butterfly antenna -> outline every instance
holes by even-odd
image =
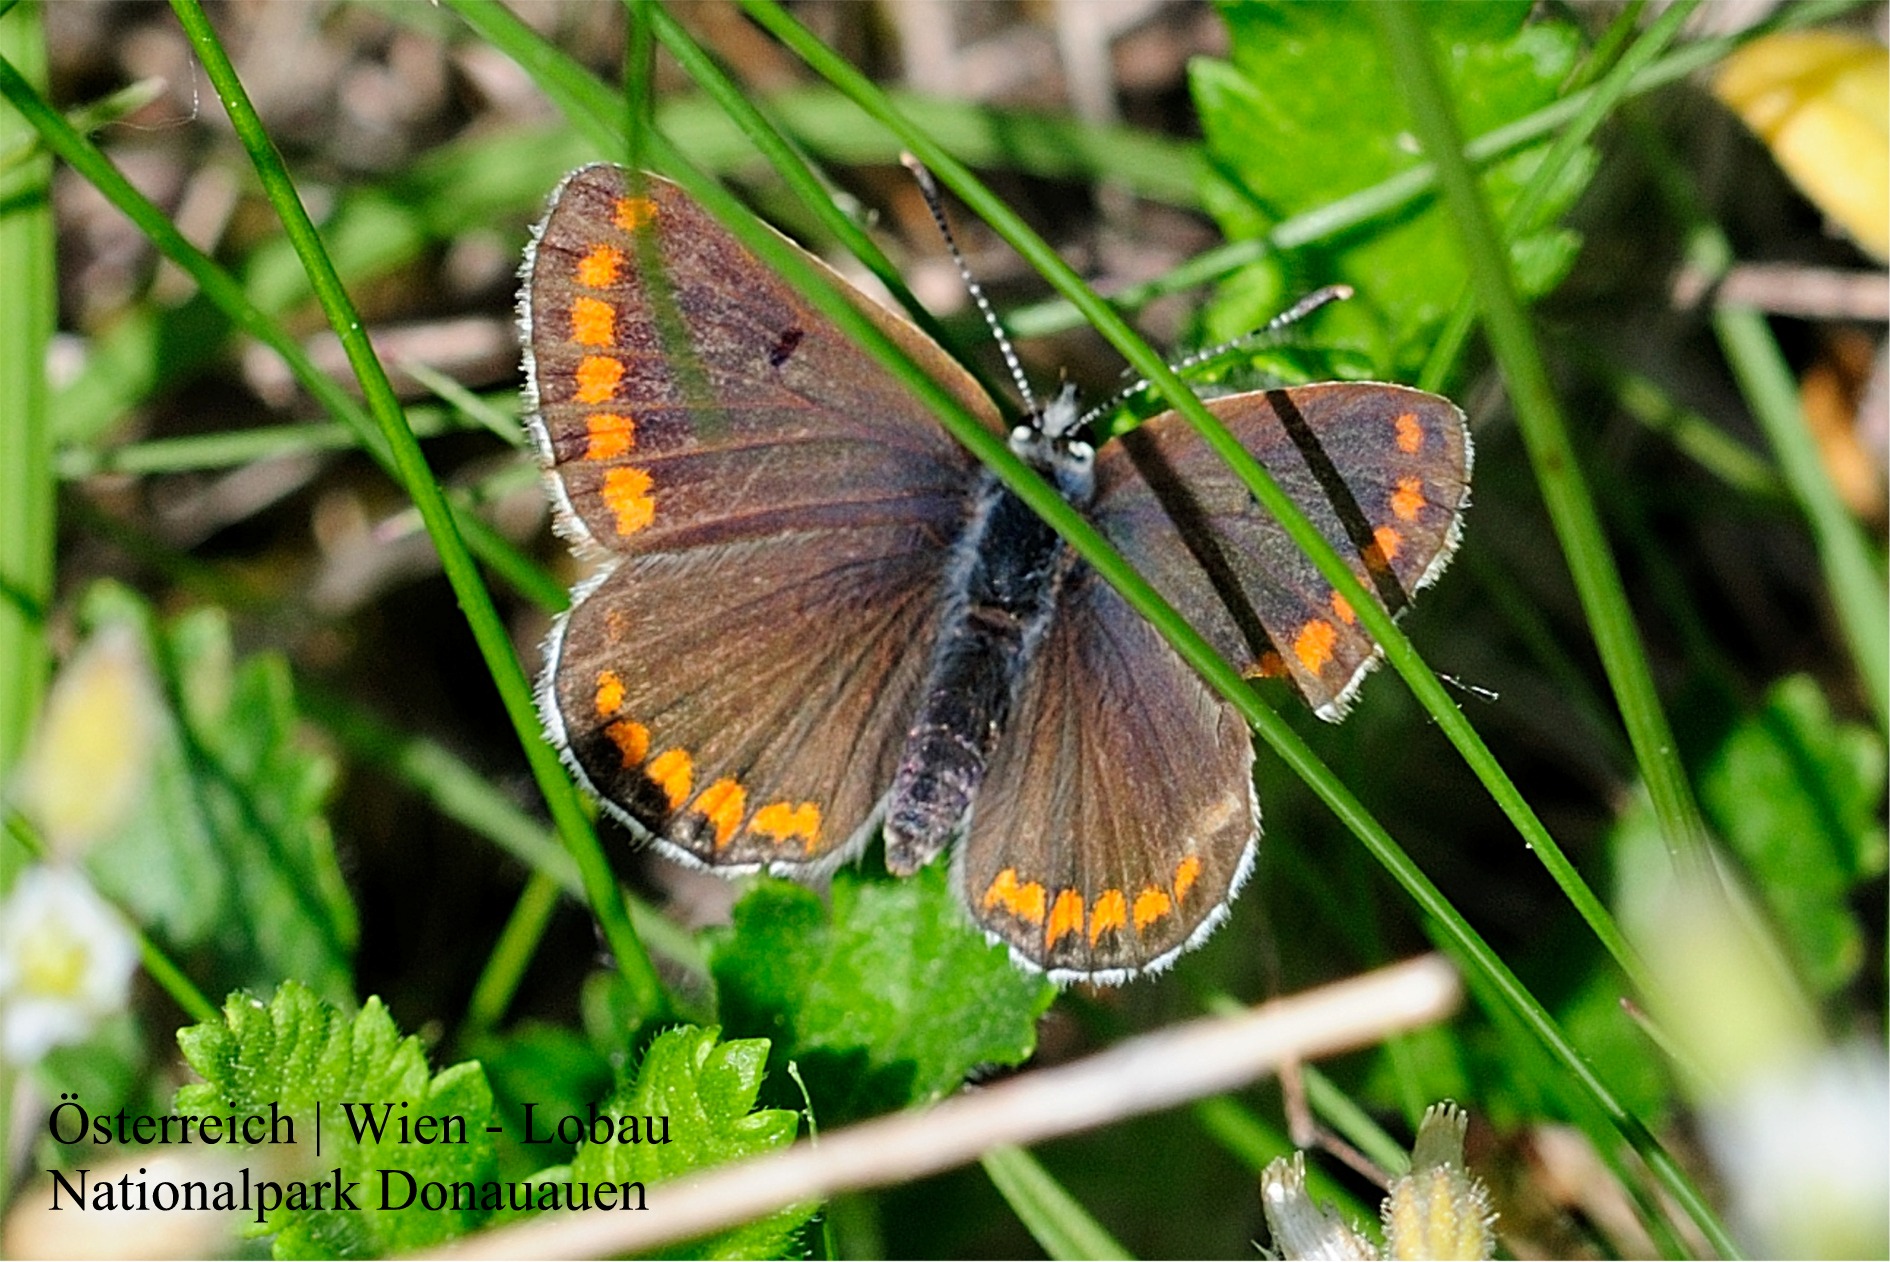
[[[1028,412],[1035,416],[1039,409],[1019,359],[1010,340],[980,285],[971,272],[957,244],[944,212],[938,188],[930,171],[911,153],[902,153],[901,160],[914,177],[967,289],[983,316],[1004,358]]]
[[[1349,299],[1355,293],[1350,285],[1339,284],[1321,287],[1309,293],[1260,327],[1239,336],[1197,351],[1169,365],[1172,370],[1180,372],[1208,362],[1228,352],[1261,339],[1302,320],[1329,303]],[[1078,424],[1086,426],[1149,387],[1151,383],[1145,378],[1131,383],[1085,413]]]

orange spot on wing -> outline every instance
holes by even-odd
[[[648,526],[654,517],[654,502],[651,493],[652,479],[646,471],[633,467],[619,467],[607,472],[602,490],[602,500],[616,517],[616,530],[619,535],[628,536]]]
[[[751,820],[749,827],[753,831],[767,835],[777,844],[783,844],[793,837],[800,837],[809,853],[816,847],[819,837],[821,818],[818,806],[812,802],[803,802],[794,807],[785,802],[775,802],[759,808]]]
[[[625,197],[617,200],[614,210],[614,218],[617,226],[626,231],[634,231],[655,218],[657,211],[656,205],[652,200],[642,197]]]
[[[1261,654],[1257,660],[1246,667],[1242,673],[1246,678],[1281,678],[1288,674],[1283,658],[1277,651],[1269,649]]]
[[[1374,540],[1387,565],[1395,559],[1403,545],[1403,537],[1395,528],[1388,526],[1380,526],[1374,532]]]
[[[1422,429],[1414,413],[1407,412],[1399,415],[1394,422],[1396,430],[1396,439],[1399,449],[1406,454],[1416,454],[1421,448],[1423,441]]]
[[[605,288],[615,283],[624,261],[624,254],[613,246],[599,244],[582,257],[576,265],[575,278],[578,284],[591,288]]]
[[[1189,855],[1177,865],[1174,878],[1175,896],[1177,903],[1185,898],[1189,890],[1199,877],[1202,867],[1202,862],[1198,855]]]
[[[666,793],[671,810],[679,810],[689,797],[693,781],[693,759],[684,749],[676,748],[660,754],[647,765],[646,774]]]
[[[1336,616],[1346,624],[1350,625],[1356,622],[1356,615],[1349,602],[1336,590],[1331,593],[1330,603]]]
[[[1072,932],[1081,932],[1084,919],[1084,901],[1080,893],[1073,888],[1066,888],[1059,892],[1051,909],[1045,932],[1045,949],[1054,948],[1060,938]]]
[[[630,417],[614,413],[600,412],[588,415],[586,421],[588,442],[585,459],[592,461],[603,461],[618,458],[634,448],[635,423]]]
[[[622,361],[606,356],[588,356],[579,362],[575,374],[577,384],[576,401],[585,404],[605,403],[614,397],[617,387],[626,370]]]
[[[1399,480],[1396,488],[1390,499],[1390,507],[1399,519],[1407,521],[1415,520],[1427,503],[1422,487],[1421,480],[1415,477],[1407,477]]]
[[[1104,932],[1121,929],[1126,924],[1128,911],[1126,896],[1120,889],[1110,889],[1103,892],[1096,900],[1091,911],[1089,929],[1089,939],[1092,947]]]
[[[648,753],[650,742],[648,729],[642,725],[626,719],[619,719],[604,728],[605,734],[619,749],[622,759],[622,767],[627,770],[640,765]]]
[[[1320,619],[1308,621],[1302,628],[1294,641],[1294,654],[1305,669],[1312,674],[1318,674],[1332,659],[1337,636],[1336,630],[1330,622]]]
[[[1045,891],[1043,886],[1036,882],[1019,883],[1015,868],[1004,868],[983,894],[982,905],[986,910],[1001,906],[1012,914],[1033,924],[1043,924],[1045,916]]]
[[[616,310],[610,303],[592,297],[580,296],[573,300],[570,311],[572,339],[581,345],[603,347],[614,345],[614,325]]]
[[[719,849],[727,845],[740,826],[745,806],[746,791],[733,779],[725,777],[714,782],[698,796],[693,806],[715,829],[715,846]]]
[[[1155,886],[1151,885],[1144,888],[1136,897],[1133,909],[1134,925],[1138,934],[1142,933],[1147,927],[1173,910],[1173,902],[1166,892]]]
[[[621,709],[625,701],[626,691],[620,676],[614,671],[607,669],[599,672],[594,700],[595,710],[599,717],[611,717]]]

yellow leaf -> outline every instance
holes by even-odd
[[[1880,262],[1890,258],[1890,51],[1870,39],[1832,31],[1778,33],[1755,41],[1724,61],[1714,80],[1714,93],[1765,142],[1793,182],[1831,219]]]
[[[114,625],[102,630],[80,647],[56,678],[31,749],[21,768],[18,790],[21,808],[32,818],[56,853],[73,856],[123,823],[128,814],[140,807],[147,792],[153,749],[162,720],[162,703],[152,668],[136,635],[127,627]]]

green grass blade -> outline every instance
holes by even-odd
[[[1880,731],[1890,731],[1890,604],[1881,559],[1874,557],[1861,529],[1843,505],[1821,461],[1799,405],[1794,380],[1762,313],[1750,308],[1715,306],[1710,322],[1749,407],[1773,449],[1785,488],[1810,528],[1843,637]],[[1638,140],[1648,153],[1661,193],[1687,230],[1687,261],[1710,281],[1723,276],[1734,260],[1731,242],[1700,206],[1699,200],[1663,147],[1645,127],[1635,127]]]
[[[665,10],[658,6],[652,10],[656,32],[663,45],[717,107],[735,124],[799,199],[846,250],[875,276],[911,320],[942,345],[951,345],[945,329],[910,291],[902,274],[871,237],[837,205],[826,183],[792,142]]]
[[[469,1000],[460,1035],[460,1043],[471,1046],[497,1026],[507,1011],[556,909],[560,893],[558,881],[539,870],[531,875],[489,956]]]
[[[1066,528],[1068,508],[1052,495],[1042,514],[1219,691],[1229,698],[1294,773],[1301,777],[1414,899],[1438,932],[1478,971],[1576,1080],[1607,1119],[1669,1179],[1685,1185],[1684,1176],[1641,1124],[1587,1065],[1545,1011],[1369,814],[1289,727],[1257,699],[1165,606],[1078,517],[1075,528]],[[757,0],[747,0],[748,12],[883,122],[1041,272],[1083,309],[1130,361],[1205,432],[1213,421],[1151,351],[968,173],[898,116],[873,88],[781,12]],[[1640,972],[1637,959],[1607,913],[1576,874],[1435,681],[1419,666],[1412,687],[1460,749],[1537,851],[1603,942],[1631,975]],[[1024,498],[1039,507],[1025,480],[1012,481],[1002,456],[987,459],[986,447],[1003,447],[989,436],[962,432],[950,408],[940,408],[941,419]],[[1401,664],[1391,634],[1379,637],[1402,674],[1417,661],[1411,652]],[[931,403],[938,390],[915,382],[914,388]],[[1708,1213],[1689,1185],[1685,1187],[1701,1213]],[[1323,540],[1305,550],[1316,557]],[[1276,506],[1256,487],[1270,511]],[[1297,512],[1286,504],[1281,519]],[[1338,562],[1326,547],[1326,561]]]
[[[1440,183],[1462,235],[1467,263],[1494,353],[1508,382],[1519,425],[1626,725],[1637,761],[1671,847],[1689,864],[1708,863],[1706,833],[1639,643],[1632,616],[1586,486],[1581,478],[1539,350],[1514,284],[1498,233],[1461,149],[1449,103],[1426,37],[1412,12],[1395,2],[1373,5],[1393,68],[1406,97],[1421,142],[1438,168]],[[1642,1151],[1663,1181],[1720,1250],[1730,1252],[1731,1240],[1696,1188],[1662,1150]]]
[[[266,193],[297,250],[330,323],[342,343],[401,480],[421,514],[561,837],[579,866],[589,900],[622,974],[643,1011],[655,1016],[665,1004],[661,983],[632,925],[619,888],[574,788],[554,751],[543,740],[530,685],[488,591],[454,521],[452,512],[401,412],[400,406],[284,165],[204,12],[191,0],[176,0],[173,6],[258,173]]]
[[[979,1161],[985,1173],[1049,1258],[1061,1260],[1096,1259],[1128,1259],[1133,1257],[1027,1150],[1013,1145],[1001,1145],[986,1152]]]
[[[1506,243],[1544,227],[1541,209],[1547,195],[1621,101],[1632,91],[1636,79],[1653,63],[1677,35],[1700,0],[1688,0],[1668,6],[1583,96],[1581,109],[1549,146],[1527,185],[1518,196],[1502,229]],[[1477,310],[1474,291],[1464,293],[1437,338],[1416,384],[1427,390],[1439,390],[1450,375],[1473,326]]]
[[[1210,283],[1278,251],[1294,250],[1350,232],[1435,192],[1436,170],[1427,162],[1328,204],[1281,221],[1262,238],[1227,243],[1206,251],[1164,275],[1111,295],[1110,302],[1120,310],[1135,311],[1158,298]],[[1767,19],[1733,35],[1694,42],[1653,63],[1633,79],[1630,91],[1637,96],[1678,81],[1719,60],[1737,47],[1770,33],[1814,25],[1861,5],[1866,0],[1811,0],[1807,3],[1781,7]],[[1473,139],[1464,146],[1463,155],[1479,169],[1514,154],[1557,132],[1587,109],[1593,88],[1574,93],[1524,118]],[[1007,326],[1020,339],[1078,328],[1087,321],[1076,305],[1060,297],[1007,312]],[[978,159],[971,150],[960,153],[968,163]]]
[[[1604,363],[1603,358],[1585,347],[1577,347],[1585,366],[1605,378],[1610,385],[1617,403],[1626,414],[1671,443],[1674,448],[1736,493],[1771,507],[1782,507],[1789,501],[1784,483],[1768,462],[1747,445],[1699,413],[1677,404],[1661,385],[1648,378]]]
[[[296,339],[248,298],[241,284],[183,238],[161,209],[142,196],[92,142],[78,134],[5,58],[0,58],[0,95],[29,120],[52,151],[91,183],[166,256],[196,281],[205,294],[239,329],[277,352],[296,379],[324,409],[356,432],[363,449],[393,475],[391,452],[368,414],[343,388],[320,371]],[[541,607],[557,610],[567,602],[564,589],[486,523],[469,513],[458,519],[465,537],[494,572]]]
[[[1395,668],[1460,753],[1603,944],[1631,977],[1641,975],[1641,962],[1609,915],[1405,636],[1298,508],[1248,453],[1234,441],[1157,354],[1055,254],[965,169],[895,111],[876,88],[766,0],[746,0],[747,12],[892,130],[1040,273],[1079,306],[1128,361],[1186,418],[1356,611]],[[990,436],[959,433],[953,432],[1008,483],[1139,611],[1211,685],[1236,704],[1271,745],[1279,719],[1255,700],[1252,690],[1106,544],[1089,524],[1040,484],[1033,488],[1005,473],[1005,459],[988,457],[979,444]],[[1288,760],[1304,774],[1330,779],[1317,759]],[[1352,801],[1339,785],[1314,786],[1329,802]]]
[[[24,751],[50,677],[50,652],[44,635],[53,593],[55,530],[46,354],[57,316],[50,159],[30,153],[0,172],[0,271],[21,288],[10,294],[10,315],[0,323],[0,397],[7,401],[0,419],[0,592],[0,680],[0,783],[10,782],[13,768]],[[19,62],[36,85],[46,83],[47,59],[41,7],[29,4],[0,12],[0,55]],[[31,123],[13,108],[0,109],[0,144],[10,151],[32,143]],[[0,1062],[0,1135],[12,1135],[12,1101],[16,1098],[14,1068]],[[0,893],[10,888],[27,852],[0,837]],[[0,1205],[10,1204],[14,1161],[0,1162]]]
[[[6,400],[0,424],[0,581],[12,598],[0,603],[0,783],[4,782],[23,750],[42,699],[51,667],[44,620],[53,596],[55,532],[55,486],[45,364],[57,313],[54,230],[50,197],[52,164],[48,156],[32,156],[0,171],[0,274],[7,276],[7,317],[0,321],[0,399]],[[48,67],[39,6],[24,4],[0,19],[0,53],[22,66],[30,79],[43,84]],[[0,109],[0,148],[30,142],[35,132],[29,119],[14,108]],[[0,889],[6,888],[9,863],[0,854]]]
[[[257,462],[327,452],[353,451],[361,448],[360,436],[352,426],[342,422],[304,422],[137,441],[103,448],[76,445],[64,445],[56,452],[55,465],[60,478],[75,480],[108,473],[142,476],[232,468]],[[408,407],[408,417],[416,436],[425,438],[472,428],[457,412],[437,407]]]
[[[1467,263],[1496,359],[1502,369],[1537,479],[1625,722],[1636,759],[1675,855],[1690,862],[1703,862],[1707,835],[1659,699],[1606,538],[1568,437],[1541,352],[1511,274],[1501,237],[1461,150],[1447,96],[1419,26],[1393,4],[1374,7],[1423,144],[1439,171],[1440,183],[1462,235]]]
[[[1821,460],[1799,404],[1795,382],[1762,312],[1730,306],[1716,308],[1710,321],[1749,406],[1771,443],[1787,486],[1809,524],[1842,634],[1881,732],[1890,730],[1890,627],[1885,623],[1890,600],[1881,566],[1872,559],[1862,531],[1843,504]]]

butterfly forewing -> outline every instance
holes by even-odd
[[[1340,718],[1379,650],[1352,610],[1221,460],[1180,417],[1170,412],[1102,448],[1097,460],[1096,524],[1216,648],[1251,675],[1288,676],[1322,718]],[[1226,397],[1209,405],[1219,420],[1278,481],[1381,603],[1397,614],[1441,571],[1455,545],[1468,492],[1471,451],[1461,412],[1447,400],[1414,389],[1370,383],[1329,383]]]
[[[568,760],[620,817],[697,862],[734,867],[820,865],[864,838],[910,715],[940,606],[945,567],[966,513],[973,465],[919,402],[673,185],[651,176],[633,191],[619,168],[594,165],[574,173],[559,190],[529,259],[524,296],[537,443],[549,467],[565,530],[613,559],[553,634],[540,697],[549,729]],[[842,286],[842,290],[944,385],[995,426],[995,411],[969,376],[912,327]]]
[[[560,188],[532,252],[526,286],[536,439],[555,476],[569,528],[602,550],[629,553],[672,550],[825,523],[846,529],[863,516],[900,517],[914,500],[964,497],[970,460],[905,388],[793,292],[680,189],[652,175],[633,194],[616,166],[581,168]],[[996,412],[973,380],[931,341],[833,277],[837,285],[935,378],[996,429]]]

